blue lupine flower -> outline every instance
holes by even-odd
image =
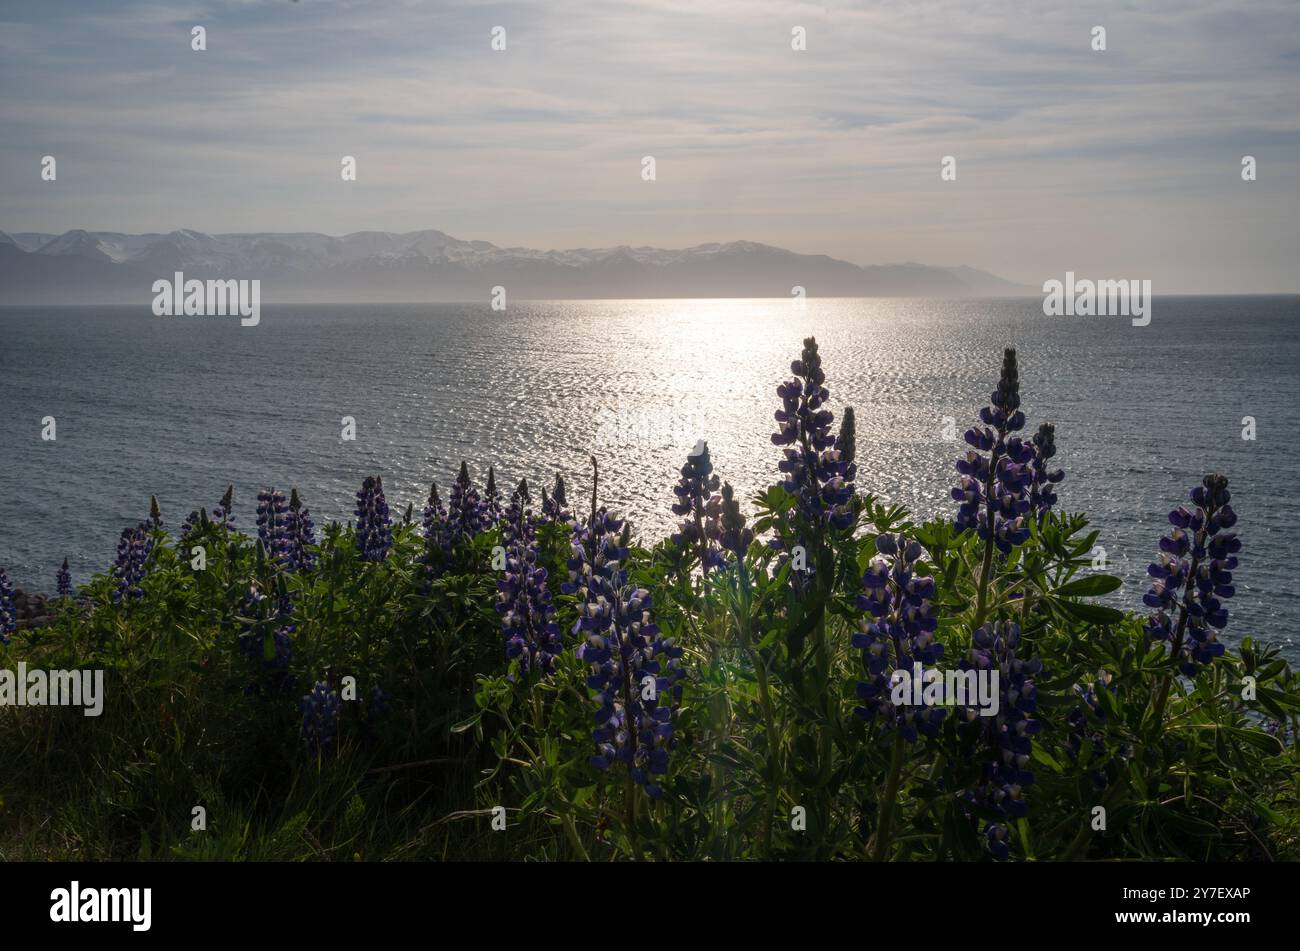
[[[150,500],[150,509],[148,518],[144,524],[145,529],[149,531],[159,531],[163,530],[164,526],[159,504],[156,496],[151,495]]]
[[[147,563],[154,546],[154,541],[143,523],[137,527],[123,529],[119,539],[115,564],[111,573],[117,584],[111,596],[113,603],[120,603],[125,598],[136,600],[142,599],[146,593],[140,585],[147,571]]]
[[[961,503],[954,526],[960,531],[974,526],[986,542],[991,540],[1004,555],[1029,538],[1024,516],[1030,509],[1027,487],[1031,477],[1029,466],[1034,454],[1033,446],[1011,434],[1023,428],[1025,420],[1020,404],[1017,362],[1015,348],[1006,348],[999,385],[991,397],[991,405],[981,409],[980,418],[984,425],[967,430],[964,439],[973,448],[955,465],[960,476],[960,485],[951,491],[953,499]]]
[[[529,507],[530,499],[526,482],[521,481],[504,514],[504,545],[506,553],[505,575],[498,583],[497,611],[502,615],[502,629],[507,660],[518,660],[520,670],[525,674],[534,670],[547,674],[553,672],[555,659],[564,648],[560,629],[553,619],[555,612],[551,594],[546,585],[547,570],[537,564],[538,555],[535,537],[535,519]]]
[[[288,502],[283,492],[273,488],[259,491],[257,498],[256,523],[259,538],[271,560],[283,565],[288,559],[288,540],[287,536]]]
[[[202,525],[206,517],[206,513],[199,510],[194,510],[182,521],[179,532],[179,538],[183,542],[190,538]]]
[[[381,476],[366,477],[356,496],[356,537],[358,549],[363,560],[374,562],[383,562],[393,544],[389,509],[385,499]]]
[[[56,579],[57,593],[60,598],[68,598],[72,597],[74,592],[69,568],[68,559],[65,557],[62,565],[56,575]]]
[[[785,459],[779,464],[785,490],[797,499],[798,512],[806,524],[815,527],[827,525],[840,530],[852,524],[855,468],[851,458],[845,459],[832,430],[834,415],[826,406],[829,396],[815,338],[805,338],[801,358],[790,365],[795,378],[777,386],[783,407],[774,414],[780,428],[770,439],[775,445],[784,446]],[[852,444],[851,421],[847,443]]]
[[[494,467],[490,465],[482,503],[482,516],[485,522],[485,528],[491,528],[499,525],[503,516],[503,510],[495,478]]]
[[[284,536],[284,567],[291,572],[310,572],[315,568],[316,556],[313,549],[316,544],[313,521],[308,508],[302,503],[296,488],[291,491],[289,509],[285,517]]]
[[[599,752],[590,762],[602,770],[622,761],[632,777],[654,799],[663,793],[656,779],[667,772],[669,750],[673,743],[673,703],[681,698],[681,650],[650,621],[651,596],[648,591],[629,585],[621,561],[627,557],[627,547],[618,534],[623,524],[601,508],[588,526],[580,526],[574,533],[573,558],[569,561],[570,579],[563,589],[578,594],[579,618],[573,629],[583,636],[577,654],[588,667],[587,686],[597,692],[594,737]]]
[[[985,836],[988,847],[995,859],[1003,860],[1009,858],[1010,853],[1007,841],[1009,833],[1008,828],[1005,824],[989,822],[985,828]]]
[[[329,687],[328,683],[322,681],[316,683],[310,693],[303,697],[300,705],[303,716],[301,734],[309,749],[317,754],[330,750],[336,741],[341,703],[338,693]]]
[[[973,632],[971,653],[958,665],[962,671],[975,671],[977,676],[986,677],[996,674],[999,694],[997,714],[984,717],[976,706],[966,706],[961,712],[964,721],[958,725],[963,734],[974,738],[982,768],[982,776],[978,786],[963,793],[965,798],[1010,819],[1022,817],[1028,812],[1023,789],[1034,782],[1034,775],[1028,768],[1032,752],[1032,736],[1040,731],[1042,724],[1031,716],[1037,709],[1036,681],[1045,671],[1038,657],[1026,659],[1017,656],[1021,633],[1019,625],[1009,620],[983,624]],[[1006,856],[990,838],[990,846],[996,856]]]
[[[567,525],[571,528],[574,522],[573,516],[567,509],[567,501],[566,486],[561,474],[557,473],[552,494],[548,496],[544,486],[542,490],[542,511],[539,523],[557,523]]]
[[[937,620],[930,605],[936,589],[933,577],[916,575],[916,565],[926,552],[920,542],[898,535],[883,534],[876,537],[877,557],[873,558],[862,578],[863,592],[857,598],[857,608],[866,613],[852,639],[852,646],[862,650],[867,679],[859,683],[856,692],[863,705],[853,711],[864,719],[881,718],[886,729],[897,729],[906,742],[915,742],[920,734],[935,737],[947,711],[938,706],[895,705],[891,694],[896,671],[914,680],[917,663],[921,665],[922,684],[926,684],[927,668],[944,655],[944,646],[936,641]]]
[[[278,597],[272,604],[257,582],[252,582],[243,599],[240,611],[242,631],[238,639],[239,652],[249,660],[257,662],[268,672],[282,672],[288,669],[292,654],[292,637],[297,630],[293,622],[294,605],[290,597]],[[266,637],[269,630],[271,638],[271,648],[269,657]]]
[[[706,511],[707,517],[705,528],[706,534],[719,549],[719,562],[724,565],[729,561],[741,561],[754,541],[754,532],[746,526],[746,520],[741,511],[730,483],[723,483],[720,495]]]
[[[1052,423],[1042,423],[1031,441],[1033,452],[1030,467],[1029,511],[1040,517],[1054,506],[1057,501],[1057,495],[1052,487],[1064,479],[1065,474],[1062,469],[1051,469],[1048,462],[1056,453],[1054,434],[1055,428]]]
[[[1098,790],[1108,786],[1106,767],[1116,760],[1126,758],[1126,747],[1121,747],[1117,756],[1103,758],[1106,753],[1105,736],[1101,733],[1089,728],[1089,716],[1104,722],[1108,717],[1099,699],[1099,691],[1106,690],[1113,694],[1117,692],[1117,685],[1112,684],[1113,677],[1106,671],[1101,671],[1097,680],[1089,684],[1076,684],[1074,688],[1081,701],[1066,718],[1069,728],[1066,738],[1066,752],[1074,761],[1082,754],[1084,739],[1090,740],[1091,756],[1089,763],[1093,784]]]
[[[0,567],[0,644],[6,644],[10,643],[12,633],[17,629],[17,610],[13,599],[14,591],[12,583],[4,569]]]
[[[229,485],[218,505],[214,508],[211,517],[211,521],[233,532],[235,528],[235,518],[233,514],[233,485]]]
[[[1227,478],[1219,474],[1207,475],[1190,496],[1196,511],[1180,506],[1168,515],[1172,529],[1161,539],[1158,560],[1147,568],[1153,580],[1151,588],[1144,598],[1144,604],[1156,610],[1144,627],[1149,638],[1171,642],[1171,656],[1177,658],[1181,672],[1194,677],[1200,667],[1226,652],[1216,633],[1225,627],[1229,616],[1224,603],[1235,594],[1232,572],[1237,568],[1241,544],[1235,533],[1228,531],[1238,520],[1230,504]]]
[[[452,539],[473,538],[490,527],[485,506],[471,482],[466,463],[462,461],[459,473],[450,490],[448,505],[447,521],[448,529]]]
[[[447,522],[447,513],[438,494],[436,483],[432,483],[428,499],[422,513],[422,531],[424,543],[420,561],[422,578],[421,587],[423,593],[428,594],[432,588],[432,583],[444,570],[446,559],[451,550],[452,544]]]
[[[685,517],[678,531],[671,536],[672,543],[680,548],[687,557],[698,555],[704,573],[721,564],[721,558],[716,544],[712,544],[705,529],[705,521],[711,510],[715,519],[720,511],[720,500],[715,495],[720,485],[720,478],[713,470],[707,443],[699,439],[681,470],[681,478],[673,490],[678,500],[671,506],[674,514]]]

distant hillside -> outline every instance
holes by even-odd
[[[263,302],[398,302],[486,300],[495,285],[505,286],[510,299],[789,297],[793,286],[803,286],[809,297],[856,296],[978,297],[1032,294],[1036,291],[971,268],[903,264],[859,266],[822,255],[805,255],[749,241],[702,245],[679,250],[638,247],[544,251],[499,247],[484,241],[464,241],[434,230],[407,233],[359,232],[337,237],[313,233],[208,234],[190,230],[138,235],[74,230],[60,235],[0,232],[0,304],[149,303],[153,281],[183,271],[186,278],[261,279]]]

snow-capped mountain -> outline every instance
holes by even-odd
[[[0,303],[148,303],[153,282],[182,270],[187,278],[261,279],[264,302],[485,300],[498,284],[514,299],[685,297],[788,297],[797,284],[810,296],[1007,296],[1032,292],[982,271],[912,264],[860,266],[821,255],[805,255],[753,242],[711,243],[683,249],[620,246],[600,249],[541,250],[499,247],[486,241],[458,239],[437,230],[397,233],[366,231],[336,237],[315,233],[210,234],[189,230],[134,235],[74,230],[60,235],[0,232]]]

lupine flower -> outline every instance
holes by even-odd
[[[119,539],[115,564],[111,573],[117,583],[111,597],[114,604],[120,603],[125,598],[136,600],[142,599],[145,593],[140,584],[146,573],[148,559],[153,550],[154,540],[142,524],[134,528],[123,529]]]
[[[1229,614],[1224,603],[1236,593],[1231,573],[1237,568],[1241,543],[1234,532],[1226,531],[1238,521],[1230,503],[1227,478],[1219,474],[1207,475],[1189,496],[1196,509],[1192,512],[1182,505],[1168,514],[1172,529],[1161,539],[1158,559],[1147,570],[1153,579],[1151,590],[1144,596],[1144,604],[1156,610],[1144,627],[1149,639],[1168,641],[1181,671],[1189,677],[1225,652],[1216,634],[1226,626]]]
[[[17,629],[17,612],[13,598],[14,592],[13,585],[4,569],[0,567],[0,644],[6,644],[10,643],[12,633]]]
[[[145,530],[154,531],[162,530],[164,527],[159,504],[156,496],[151,495],[149,516],[144,524]]]
[[[72,597],[74,592],[67,558],[65,557],[62,566],[58,571],[56,575],[56,579],[57,593],[60,598],[67,598]]]
[[[316,544],[313,521],[308,508],[302,504],[296,487],[291,492],[288,512],[285,519],[284,538],[284,567],[291,572],[310,572],[315,568],[316,556],[312,550]]]
[[[544,486],[542,490],[542,508],[541,523],[553,522],[572,526],[574,520],[571,514],[567,509],[566,485],[561,474],[557,473],[552,494],[548,496]]]
[[[301,709],[303,715],[301,734],[309,749],[317,754],[327,751],[332,748],[337,738],[338,723],[341,703],[338,693],[331,688],[327,682],[316,682],[311,692],[302,698]]]
[[[428,499],[422,513],[422,530],[424,545],[420,561],[423,578],[421,588],[427,595],[432,588],[432,583],[442,572],[446,557],[451,549],[451,540],[448,529],[446,511],[438,494],[436,483],[432,483]]]
[[[485,528],[495,527],[501,522],[503,511],[495,478],[494,467],[490,465],[482,503],[483,517],[486,523]]]
[[[1121,748],[1117,757],[1109,757],[1103,760],[1106,752],[1105,738],[1100,732],[1088,730],[1088,714],[1103,722],[1108,718],[1099,698],[1099,691],[1107,690],[1114,694],[1118,687],[1112,684],[1112,677],[1107,671],[1101,671],[1096,681],[1086,685],[1077,683],[1074,688],[1081,701],[1066,718],[1069,728],[1066,738],[1066,752],[1072,759],[1077,760],[1082,751],[1085,738],[1090,742],[1092,750],[1090,762],[1092,780],[1095,787],[1101,790],[1108,785],[1106,767],[1116,760],[1126,758],[1126,748]]]
[[[777,386],[783,407],[774,414],[780,428],[770,439],[775,445],[784,446],[785,459],[779,464],[785,490],[797,499],[799,513],[809,526],[827,525],[840,530],[853,523],[853,461],[843,459],[832,430],[833,414],[825,405],[829,396],[815,338],[805,338],[801,357],[790,365],[795,378]],[[851,422],[846,445],[853,442]]]
[[[601,508],[589,525],[578,527],[574,537],[573,557],[569,562],[570,580],[562,590],[579,595],[579,618],[573,629],[583,635],[578,657],[588,666],[587,686],[596,692],[597,709],[593,736],[599,753],[590,760],[599,769],[609,768],[617,761],[625,764],[632,778],[654,799],[662,794],[656,778],[666,773],[673,736],[672,705],[681,695],[681,650],[650,621],[651,596],[648,591],[628,585],[621,563],[628,553],[618,534],[622,524]]]
[[[996,859],[1008,859],[1010,854],[1007,842],[1009,831],[1006,825],[999,823],[988,822],[985,828],[985,836],[989,850]]]
[[[955,465],[960,476],[960,485],[951,491],[953,499],[961,503],[956,521],[958,531],[974,526],[986,542],[991,540],[1004,555],[1026,540],[1030,534],[1024,518],[1031,505],[1026,490],[1031,477],[1029,464],[1034,454],[1033,447],[1012,434],[1023,428],[1026,419],[1020,409],[1018,372],[1015,349],[1007,347],[998,387],[991,396],[991,405],[981,409],[980,418],[984,425],[967,430],[964,440],[973,448]]]
[[[1269,735],[1276,738],[1284,747],[1291,747],[1295,741],[1295,732],[1289,723],[1275,719],[1269,719],[1263,723],[1263,731]]]
[[[1040,731],[1042,724],[1031,716],[1037,709],[1035,680],[1045,671],[1038,657],[1026,659],[1017,656],[1021,634],[1019,625],[1009,620],[983,624],[973,632],[971,652],[959,665],[963,671],[975,670],[978,676],[989,676],[996,672],[999,695],[998,712],[991,716],[982,716],[978,708],[971,706],[963,709],[960,730],[975,739],[983,774],[979,785],[963,794],[965,798],[1010,819],[1022,817],[1028,812],[1023,790],[1034,782],[1034,775],[1028,768],[1032,751],[1032,736]],[[996,857],[1006,857],[1004,849],[997,848],[994,838],[990,838],[990,847]]]
[[[292,654],[292,637],[296,630],[293,620],[293,603],[291,598],[281,596],[271,605],[257,582],[253,582],[245,594],[240,611],[242,631],[238,639],[239,652],[249,660],[259,662],[268,672],[282,672],[288,669]],[[266,642],[266,632],[272,630],[270,656]]]
[[[672,505],[673,514],[685,517],[676,533],[671,536],[672,543],[682,549],[686,555],[698,554],[704,574],[721,563],[720,553],[706,533],[705,522],[710,513],[710,505],[715,521],[720,510],[720,501],[714,497],[720,485],[720,478],[714,473],[706,441],[699,439],[681,470],[680,480],[673,490],[678,500]]]
[[[356,533],[357,545],[363,560],[374,562],[383,562],[393,544],[389,509],[385,499],[381,476],[366,477],[356,496]]]
[[[506,655],[509,660],[517,660],[523,674],[535,670],[548,674],[554,671],[554,660],[564,648],[560,629],[553,619],[555,612],[551,594],[546,585],[547,570],[537,564],[534,517],[529,507],[530,499],[526,483],[522,479],[504,514],[504,545],[506,552],[505,576],[498,583],[497,611],[502,615],[502,629]]]
[[[235,530],[235,518],[233,514],[233,485],[229,485],[218,505],[214,508],[211,517],[213,522],[222,526],[231,531]]]
[[[206,518],[206,513],[199,510],[194,510],[182,521],[179,532],[180,541],[185,541],[197,531],[201,526]]]
[[[259,538],[272,560],[282,564],[288,560],[287,522],[289,513],[287,500],[283,492],[272,488],[258,492],[257,498],[256,523]]]
[[[459,473],[450,490],[447,519],[448,529],[453,539],[472,538],[491,527],[487,521],[484,504],[471,482],[466,463],[462,461]]]
[[[916,663],[921,665],[923,684],[927,666],[935,664],[945,651],[935,639],[937,620],[930,606],[936,590],[934,578],[916,574],[915,566],[925,553],[921,543],[900,535],[883,534],[876,537],[877,557],[873,558],[862,578],[863,592],[857,597],[856,606],[867,615],[860,621],[859,632],[853,635],[852,646],[862,650],[867,679],[858,684],[857,694],[862,703],[854,712],[864,719],[880,718],[887,729],[898,729],[903,740],[914,743],[920,734],[935,737],[947,711],[938,706],[894,705],[891,688],[896,670],[914,679]]]
[[[754,532],[746,526],[746,520],[734,495],[734,491],[729,483],[724,483],[716,507],[709,510],[705,528],[706,534],[720,549],[719,558],[722,563],[731,560],[739,561],[743,559],[754,539]]]
[[[1052,423],[1042,423],[1031,441],[1033,450],[1033,456],[1030,462],[1031,477],[1029,495],[1029,511],[1041,516],[1055,505],[1058,498],[1052,486],[1062,481],[1065,475],[1062,469],[1049,469],[1049,461],[1056,453],[1054,434],[1055,428]]]

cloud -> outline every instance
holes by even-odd
[[[868,263],[903,259],[972,264],[1030,284],[1059,271],[1146,268],[1158,288],[1189,290],[1299,290],[1292,267],[1260,248],[1296,244],[1300,207],[1299,21],[1291,0],[1157,0],[1145,4],[932,0],[861,5],[769,2],[416,3],[335,1],[127,3],[53,2],[9,13],[0,27],[1,194],[10,231],[90,227],[129,231],[441,229],[502,244],[681,245],[742,238]],[[342,154],[358,157],[360,181],[344,186],[337,169]],[[1260,159],[1260,181],[1243,184],[1237,170],[1244,153]],[[60,157],[59,183],[38,180],[42,154]],[[957,182],[939,182],[942,155],[957,157]],[[208,29],[208,51],[189,49],[193,24]],[[643,155],[657,157],[659,181],[640,180]],[[490,29],[506,26],[508,51],[490,50]],[[1094,25],[1107,28],[1107,52],[1088,48]],[[789,48],[794,25],[807,31],[807,51]]]

